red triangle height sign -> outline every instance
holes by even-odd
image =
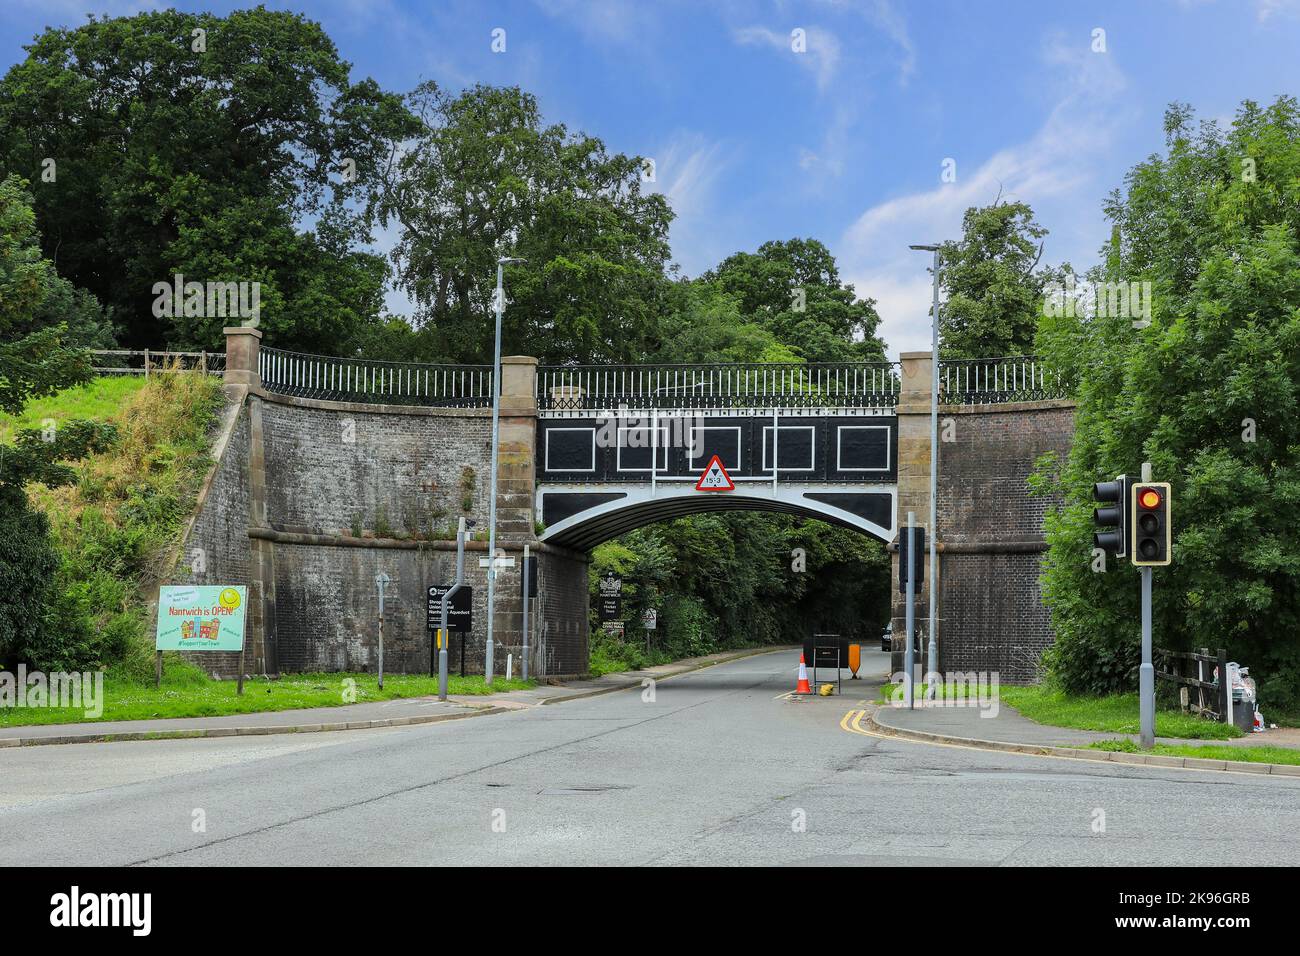
[[[719,456],[715,454],[711,459],[698,480],[695,489],[699,491],[730,491],[735,490],[735,486],[722,463]]]

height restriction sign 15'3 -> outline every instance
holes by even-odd
[[[719,456],[715,454],[710,460],[694,488],[699,491],[730,491],[735,490],[735,486],[722,463]]]

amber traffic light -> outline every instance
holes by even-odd
[[[1133,488],[1129,518],[1130,534],[1130,556],[1134,566],[1165,566],[1171,564],[1171,497],[1169,483],[1137,483]]]

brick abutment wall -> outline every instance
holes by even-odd
[[[431,641],[426,624],[428,586],[455,582],[457,518],[476,520],[466,547],[465,578],[473,590],[473,632],[463,646],[466,673],[483,673],[487,612],[486,558],[491,454],[491,410],[390,406],[317,401],[272,394],[237,369],[227,379],[228,410],[222,453],[187,536],[175,583],[250,585],[245,673],[264,674],[322,671],[376,671],[378,664],[378,573],[385,573],[384,664],[386,672],[430,672]],[[497,674],[504,674],[507,656],[513,654],[517,674],[522,663],[521,557],[525,544],[538,556],[540,596],[532,604],[532,662],[535,675],[562,676],[585,673],[588,658],[587,555],[537,542],[532,511],[533,448],[536,423],[530,359],[505,359],[502,381],[497,545],[515,565],[498,571],[494,636]],[[237,674],[239,654],[190,653],[200,667],[222,677]],[[453,635],[449,648],[453,674],[461,667],[460,638]],[[257,343],[248,330],[227,330],[243,340]],[[256,363],[255,346],[245,362]]]
[[[936,606],[940,672],[997,672],[1004,683],[1029,683],[1038,679],[1041,655],[1053,641],[1050,615],[1042,601],[1039,579],[1046,550],[1044,515],[1060,503],[1055,497],[1030,495],[1028,481],[1041,455],[1053,451],[1063,460],[1068,453],[1074,430],[1074,407],[1070,401],[1050,400],[987,405],[939,406],[939,460],[937,489],[938,563]],[[910,509],[918,525],[929,525],[930,405],[931,358],[929,352],[903,354],[903,384],[899,406],[899,487],[897,520],[901,535]],[[932,584],[927,553],[924,588],[917,593],[915,615],[919,640],[918,676],[930,668],[925,654],[929,631],[929,588]],[[897,593],[898,557],[895,543],[892,568],[894,650],[890,669],[902,671],[905,597]]]

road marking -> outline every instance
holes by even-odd
[[[1195,771],[1205,773],[1233,773],[1256,778],[1279,779],[1270,774],[1261,774],[1249,771],[1227,770],[1199,767],[1180,767],[1121,763],[1103,760],[1062,755],[997,750],[990,748],[936,741],[921,740],[876,732],[860,726],[867,714],[867,710],[850,710],[841,718],[840,727],[844,731],[883,740],[927,746],[996,753],[1016,757],[1030,757],[1104,764],[1109,767],[1128,767],[1144,769]]]

